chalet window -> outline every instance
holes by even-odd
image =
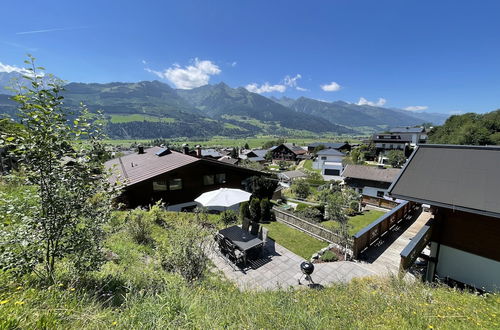
[[[216,174],[215,180],[217,184],[221,184],[226,183],[226,174],[224,173],[219,173],[221,174]]]
[[[160,180],[156,181],[153,181],[153,191],[167,191],[167,184],[166,180]]]
[[[382,144],[382,148],[385,149],[386,148],[386,144]]]
[[[203,178],[203,184],[206,185],[214,185],[215,183],[215,175],[211,174],[212,175],[204,175]]]
[[[321,160],[325,160],[328,158],[326,156],[322,156],[321,159]]]
[[[383,197],[384,195],[384,191],[377,191],[377,197]]]
[[[173,191],[176,190],[181,190],[182,188],[182,179],[179,178],[169,179],[169,190]]]

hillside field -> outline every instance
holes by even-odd
[[[100,271],[92,273],[86,280],[75,281],[62,273],[60,283],[47,287],[32,277],[16,279],[6,272],[0,272],[0,329],[35,328],[87,329],[124,328],[146,329],[159,328],[175,328],[208,329],[231,328],[264,329],[268,327],[290,329],[324,329],[341,328],[370,329],[377,328],[412,329],[489,329],[498,328],[500,321],[500,298],[497,294],[479,295],[459,291],[442,286],[432,286],[420,283],[403,282],[395,278],[369,278],[353,281],[348,284],[336,284],[321,290],[284,288],[279,291],[255,292],[241,292],[217,270],[209,271],[203,280],[190,285],[179,276],[163,270],[155,246],[168,243],[168,230],[154,224],[153,233],[154,245],[138,245],[130,235],[123,216],[110,225],[106,247],[118,256],[114,261],[108,261]],[[171,226],[192,214],[164,213],[164,218]],[[216,216],[211,216],[207,220],[217,227],[221,226]]]

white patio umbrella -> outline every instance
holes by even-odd
[[[249,200],[252,194],[239,189],[224,188],[220,188],[220,189],[212,191],[207,192],[200,195],[200,196],[194,200],[199,203],[205,207],[224,207],[228,208],[232,206]]]

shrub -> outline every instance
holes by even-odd
[[[166,221],[165,220],[165,213],[163,209],[163,204],[161,201],[157,201],[148,211],[148,215],[151,220],[151,221],[164,228],[168,228],[169,227]]]
[[[321,222],[323,220],[323,216],[321,212],[317,208],[313,207],[308,207],[298,212],[299,215],[305,218],[310,219],[317,222]]]
[[[148,213],[138,208],[128,213],[126,221],[127,225],[127,229],[130,234],[135,241],[140,244],[149,244],[153,242],[152,233],[152,222],[150,217]]]
[[[261,219],[261,213],[260,200],[256,198],[253,198],[250,202],[249,209],[250,215],[250,219],[254,222],[259,222]]]
[[[240,204],[239,217],[242,222],[244,218],[250,219],[249,202],[244,202]]]
[[[321,260],[325,262],[330,262],[337,261],[338,259],[337,255],[331,251],[330,250],[326,250],[321,257]]]
[[[192,283],[203,278],[204,273],[207,267],[208,258],[204,254],[203,243],[208,233],[199,226],[189,221],[183,220],[176,224],[174,229],[168,232],[168,239],[162,243],[159,249],[161,264],[165,270],[176,273],[182,276],[187,282]]]
[[[232,224],[237,222],[238,218],[235,212],[231,210],[224,210],[220,215],[220,220],[226,225]]]
[[[296,196],[300,198],[305,199],[310,195],[310,188],[308,184],[305,180],[296,180],[292,185],[292,191]]]
[[[266,198],[265,198],[260,201],[261,217],[261,222],[266,222],[271,220],[271,211],[272,205],[268,199]]]

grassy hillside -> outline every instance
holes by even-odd
[[[16,279],[9,273],[0,272],[0,329],[62,328],[66,329],[127,328],[141,329],[164,328],[201,328],[205,329],[234,328],[262,329],[269,328],[304,329],[360,328],[365,329],[381,328],[413,329],[446,328],[451,329],[498,328],[500,321],[500,298],[497,294],[480,296],[439,286],[433,287],[419,283],[406,283],[393,278],[356,280],[348,284],[334,285],[323,290],[299,289],[287,289],[271,292],[241,292],[217,271],[208,272],[202,281],[189,285],[180,277],[163,269],[157,247],[169,243],[169,231],[174,230],[177,223],[193,215],[163,212],[162,216],[168,229],[154,224],[152,230],[153,243],[145,245],[137,244],[131,236],[123,213],[117,215],[108,228],[107,249],[115,254],[113,261],[108,261],[101,270],[90,275],[86,279],[76,281],[61,268],[60,283],[47,287],[31,277]],[[216,215],[202,220],[208,224],[221,227]]]
[[[109,119],[111,123],[125,123],[137,121],[162,122],[171,123],[177,121],[173,118],[165,117],[161,117],[163,118],[148,115],[140,114],[111,114]]]

